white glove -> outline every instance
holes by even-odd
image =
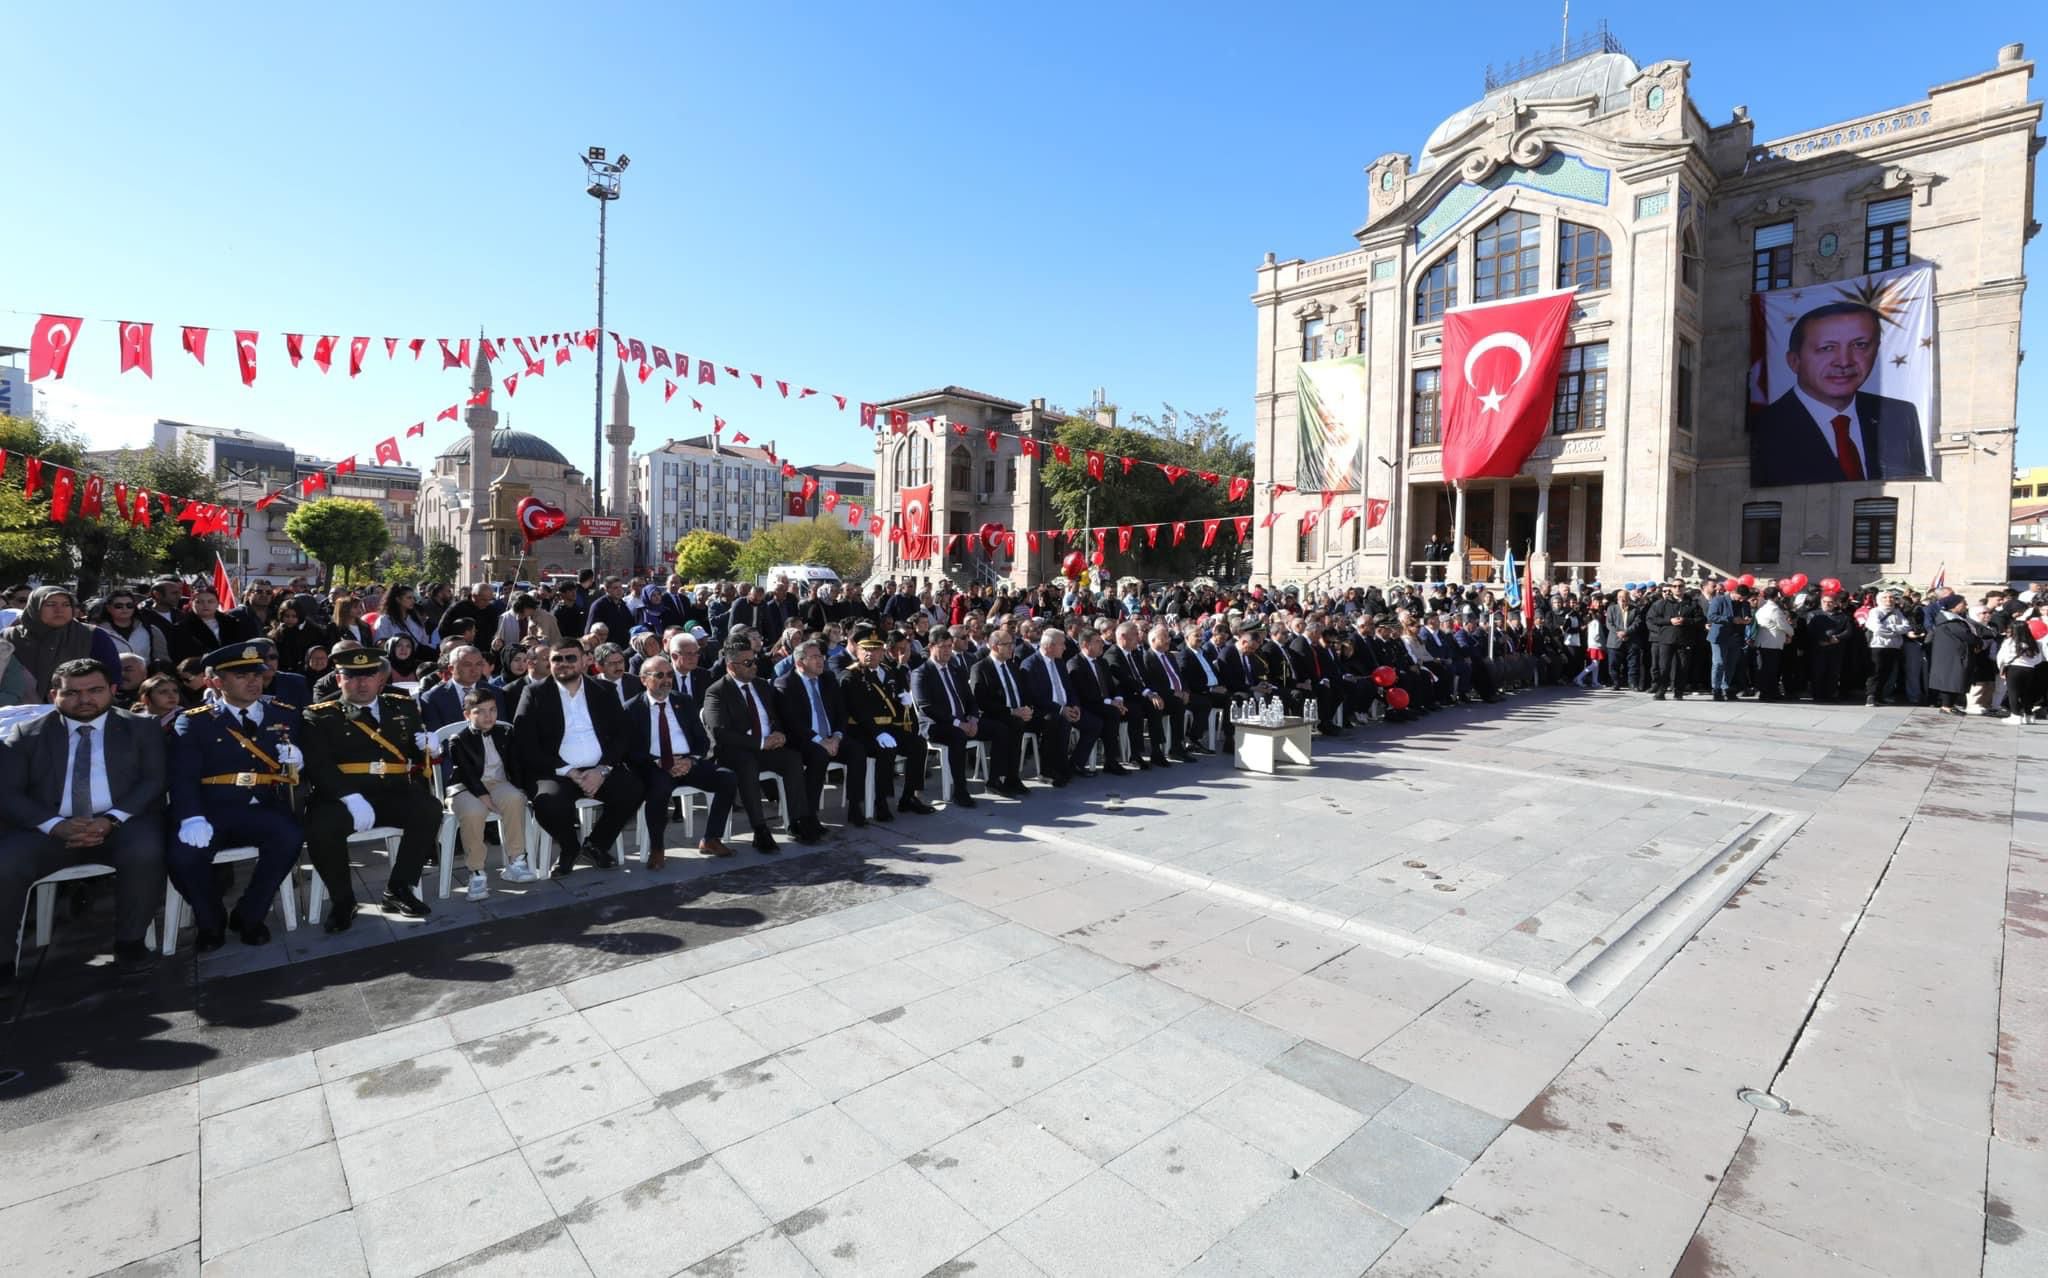
[[[876,741],[877,745],[884,749],[895,749],[897,744],[892,734],[884,732],[877,734]]]
[[[363,796],[356,794],[343,795],[343,801],[351,816],[354,826],[353,833],[360,833],[374,825],[374,811]]]
[[[181,842],[193,848],[203,849],[211,845],[215,837],[213,828],[207,818],[195,816],[183,820],[178,829],[178,837]]]
[[[421,731],[415,734],[414,743],[423,753],[432,755],[434,746],[434,739],[432,733]]]
[[[280,764],[295,767],[302,767],[304,763],[303,753],[295,744],[284,743],[277,747],[277,757]]]
[[[905,706],[910,706],[914,704],[914,697],[912,693],[908,692],[899,694],[900,703]]]

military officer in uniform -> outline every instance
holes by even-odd
[[[165,857],[169,878],[192,909],[199,951],[219,949],[230,927],[249,945],[265,944],[272,938],[265,921],[273,900],[296,866],[303,835],[290,799],[304,759],[295,740],[302,734],[300,709],[261,693],[268,669],[262,649],[252,644],[232,644],[207,654],[204,661],[220,697],[177,717],[169,762],[170,796],[177,831]],[[226,912],[212,870],[213,854],[220,849],[253,845],[259,853],[250,882],[233,912]]]
[[[380,825],[398,828],[403,834],[382,901],[386,911],[414,918],[427,917],[430,909],[417,893],[418,876],[435,846],[442,810],[432,795],[426,771],[432,739],[423,728],[417,703],[404,694],[377,691],[387,667],[383,653],[374,649],[355,649],[334,657],[341,697],[309,707],[304,717],[305,778],[312,788],[305,814],[308,853],[333,902],[325,926],[330,933],[348,929],[357,911],[347,846],[348,835]]]
[[[870,629],[854,642],[858,664],[839,672],[840,687],[846,710],[848,732],[863,743],[874,769],[876,784],[875,821],[893,819],[888,800],[899,757],[905,762],[905,779],[898,806],[905,812],[928,814],[934,810],[920,798],[927,760],[926,743],[916,730],[915,711],[909,703],[907,682],[900,679],[887,660],[888,643]]]

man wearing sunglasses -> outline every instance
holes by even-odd
[[[773,772],[780,780],[787,821],[799,843],[816,844],[826,833],[809,808],[801,757],[791,746],[774,706],[775,699],[754,682],[758,664],[754,649],[729,642],[722,651],[726,674],[705,690],[701,718],[713,740],[714,762],[736,774],[741,799],[754,832],[753,845],[758,852],[769,855],[781,850],[769,831],[763,808],[760,778],[763,771]]]
[[[645,792],[639,780],[625,762],[627,723],[621,700],[607,687],[594,687],[585,674],[585,652],[580,640],[566,637],[549,648],[549,678],[544,682],[529,682],[523,690],[514,719],[513,741],[532,779],[531,804],[534,816],[560,849],[551,877],[566,878],[579,857],[597,869],[609,868],[616,863],[611,848],[626,825],[632,821]],[[581,838],[577,802],[588,797],[603,805],[589,839]]]

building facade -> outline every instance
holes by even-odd
[[[848,461],[835,464],[798,467],[798,475],[786,483],[785,516],[791,519],[816,518],[825,513],[822,503],[826,494],[835,494],[839,502],[857,504],[865,511],[874,510],[875,473],[873,468]],[[812,495],[807,501],[802,495],[802,481],[807,477],[817,482]],[[871,526],[864,517],[856,531],[863,537],[872,540]],[[835,504],[834,515],[844,510],[844,505]]]
[[[489,430],[487,462],[481,467],[472,464],[477,437],[474,432],[440,453],[419,489],[416,518],[417,537],[422,545],[441,542],[464,550],[467,579],[501,579],[524,561],[528,578],[535,572],[575,571],[588,557],[578,552],[574,532],[576,520],[591,514],[590,482],[557,448],[542,437],[508,428]],[[531,495],[559,508],[569,517],[567,529],[534,546],[535,553],[527,556],[523,539],[514,527],[492,527],[506,520],[492,518],[494,494],[516,490],[518,497]],[[483,517],[472,519],[478,493],[482,494]],[[469,551],[473,528],[478,534],[476,552]]]
[[[763,447],[726,445],[709,435],[671,441],[632,460],[630,502],[639,516],[638,560],[659,572],[675,560],[675,544],[689,532],[705,530],[743,541],[785,519],[787,504],[781,467]]]
[[[2014,440],[2024,246],[2036,230],[2030,199],[2041,106],[2028,97],[2032,67],[2018,44],[2001,49],[1991,70],[1932,88],[1924,99],[1760,142],[1745,107],[1711,125],[1691,94],[1688,62],[1638,65],[1606,35],[1488,94],[1439,125],[1416,155],[1388,153],[1368,165],[1367,211],[1353,250],[1316,260],[1266,258],[1256,277],[1257,580],[1333,584],[1447,572],[1454,580],[1485,579],[1511,547],[1551,581],[1660,579],[1678,567],[1861,582],[1890,578],[1978,583],[2003,577]],[[1756,487],[1750,481],[1747,399],[1753,293],[1807,287],[1915,262],[1934,266],[1938,338],[1930,478]],[[1514,477],[1446,484],[1442,472],[1443,354],[1445,310],[1576,287],[1558,390],[1544,438]],[[1323,493],[1304,483],[1296,385],[1301,364],[1350,356],[1363,362],[1365,392],[1354,483],[1335,504],[1387,503],[1380,522],[1322,517],[1304,533],[1304,515],[1325,509]]]

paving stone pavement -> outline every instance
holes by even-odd
[[[1310,776],[1244,778],[1216,764],[1133,781],[1118,802],[1075,789],[936,819],[861,846],[857,858],[889,872],[836,884],[727,883],[763,910],[696,943],[561,972],[500,997],[446,998],[429,970],[373,994],[375,1032],[341,1031],[271,1058],[249,1045],[99,1106],[11,1124],[0,1088],[0,1229],[11,1273],[338,1273],[1133,1275],[2038,1275],[2048,1270],[2048,774],[2024,729],[1845,707],[1655,704],[1637,697],[1536,695],[1456,722],[1317,743],[1326,766]],[[1487,965],[1502,933],[1319,926],[1337,888],[1368,913],[1389,899],[1363,884],[1410,859],[1474,894],[1515,910],[1623,913],[1707,870],[1719,909],[1670,937],[1646,930],[1629,977],[1559,992],[1554,953],[1534,953],[1518,982]],[[1763,815],[1782,827],[1772,847],[1732,859],[1728,833]],[[1652,844],[1688,858],[1689,874],[1630,879]],[[1555,895],[1499,893],[1518,872],[1555,866]],[[1746,1086],[1784,1098],[1787,1113],[1760,1112],[1735,1097]],[[215,980],[203,990],[285,979],[284,969]],[[652,912],[716,912],[687,892]],[[768,901],[810,892],[804,914],[779,916]],[[583,907],[616,920],[624,898]]]

